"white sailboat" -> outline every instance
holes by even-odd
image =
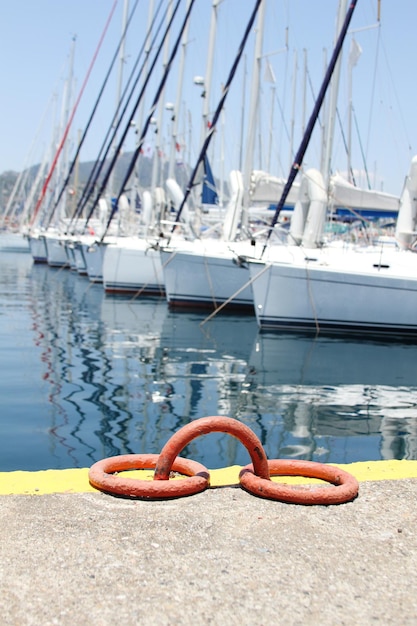
[[[317,237],[308,237],[308,222],[305,223],[303,237],[299,245],[289,246],[268,245],[261,260],[249,262],[257,321],[261,328],[311,331],[315,332],[391,334],[405,336],[417,334],[417,256],[415,246],[417,230],[417,157],[414,156],[401,198],[395,238],[383,237],[372,245],[366,246],[338,242],[322,245]]]
[[[249,272],[247,266],[241,266],[234,261],[242,255],[253,254],[254,239],[248,237],[248,215],[244,215],[244,210],[249,208],[249,192],[241,172],[233,169],[230,174],[230,199],[227,206],[220,234],[216,237],[208,235],[187,241],[172,239],[169,244],[161,248],[161,257],[163,262],[166,297],[170,307],[184,307],[216,309],[227,305],[229,309],[253,312],[253,300],[249,282]],[[255,50],[254,68],[252,77],[250,122],[248,132],[249,136],[245,169],[245,178],[248,186],[251,173],[252,155],[255,139],[255,120],[258,102],[265,7],[265,2],[259,6]],[[241,239],[237,239],[239,226],[241,230]]]
[[[148,196],[144,197],[145,205],[143,213],[144,219],[149,212],[158,219],[146,220],[144,233],[136,238],[122,239],[115,244],[107,247],[103,264],[103,281],[106,292],[143,293],[165,294],[166,288],[166,277],[163,272],[164,262],[160,253],[160,244],[164,241],[159,236],[162,232],[170,241],[169,252],[170,259],[178,257],[170,254],[174,250],[179,255],[183,245],[188,251],[190,241],[184,239],[184,233],[189,239],[192,230],[199,233],[202,223],[207,229],[206,234],[213,226],[213,212],[215,218],[219,216],[218,208],[210,209],[206,215],[198,210],[192,212],[187,203],[187,199],[174,177],[166,180],[166,194],[177,211],[177,224],[157,218],[164,214],[162,208],[166,204],[164,188],[154,187],[152,201],[148,201]],[[229,89],[225,86],[223,92],[221,106],[219,105],[207,133],[208,122],[207,95],[206,92],[203,115],[203,126],[206,145],[205,151],[215,128],[215,121],[218,117]],[[209,40],[209,51],[207,65],[207,73],[210,77],[218,7],[219,3],[215,0],[212,6],[212,17]],[[193,174],[195,176],[203,162],[206,153],[203,148]],[[177,102],[180,102],[181,77],[178,86]],[[259,1],[252,15],[252,23],[258,9]],[[176,232],[172,236],[168,233],[175,227]],[[229,85],[235,73],[229,74]],[[189,183],[188,192],[192,191],[192,183]],[[209,88],[210,79],[204,87]],[[185,54],[185,42],[182,53]],[[245,38],[250,33],[248,28]],[[149,203],[150,210],[145,209]],[[242,45],[239,55],[243,51]]]
[[[154,295],[163,296],[165,292],[160,252],[155,242],[154,246],[151,240],[144,237],[132,236],[115,238],[113,242],[105,246],[102,264],[103,284],[106,293]]]
[[[189,308],[212,309],[216,310],[220,307],[227,305],[230,310],[253,313],[253,299],[250,283],[250,277],[247,265],[240,265],[238,261],[239,257],[245,257],[254,255],[254,247],[251,240],[245,240],[234,242],[228,242],[221,239],[203,238],[189,241],[179,241],[177,248],[174,241],[169,247],[161,249],[161,256],[164,274],[167,302],[171,308]]]
[[[343,241],[326,241],[323,231],[324,218],[328,201],[323,178],[319,171],[311,170],[304,173],[287,246],[274,245],[271,237],[264,249],[261,259],[249,259],[256,316],[259,326],[263,328],[335,333],[414,335],[417,330],[416,308],[417,304],[417,258],[414,247],[417,231],[417,157],[414,156],[400,201],[395,238],[386,236],[378,238],[369,245],[361,245]],[[301,164],[308,139],[305,135],[295,162]],[[276,215],[285,198],[281,198]],[[315,111],[321,105],[316,101]],[[291,171],[292,180],[297,172]],[[287,186],[292,185],[290,176]]]
[[[165,214],[167,203],[164,189],[157,184],[157,174],[159,159],[161,137],[159,132],[163,124],[165,82],[163,77],[162,88],[159,98],[154,101],[154,108],[158,110],[158,130],[153,159],[151,190],[144,191],[142,195],[142,208],[139,227],[139,233],[118,237],[104,247],[102,268],[103,284],[106,293],[139,294],[164,296],[164,285],[161,261],[157,244],[160,227],[160,221]],[[166,17],[167,25],[167,33],[164,45],[163,67],[166,68],[169,61],[169,49],[170,33],[168,27],[172,19],[173,5],[170,1]],[[181,41],[182,65],[186,51],[189,23],[187,19],[184,25]],[[152,21],[153,7],[151,3],[148,20],[149,32]],[[178,82],[178,90],[181,91],[182,77]],[[145,129],[153,118],[149,117]],[[139,142],[144,141],[144,132]],[[123,195],[119,200],[119,204],[122,199],[127,197]],[[144,111],[141,106],[141,116]]]
[[[157,168],[159,156],[159,136],[153,154],[154,164],[151,189],[143,192],[140,222],[134,230],[134,236],[128,233],[106,246],[103,258],[103,283],[106,293],[123,293],[164,295],[164,284],[162,267],[158,246],[162,232],[169,230],[174,225],[169,220],[169,212],[170,204],[176,204],[181,201],[183,194],[177,182],[174,178],[167,181],[166,190],[157,182]],[[118,200],[129,179],[143,146],[144,140],[155,111],[158,111],[158,136],[163,125],[163,113],[165,108],[164,95],[166,82],[177,53],[181,45],[180,75],[177,84],[177,107],[181,101],[183,70],[188,38],[189,18],[194,4],[189,0],[184,19],[171,52],[168,45],[172,21],[174,16],[172,2],[167,13],[167,27],[164,45],[165,53],[162,76],[136,149],[121,188]],[[188,229],[188,218],[184,210],[183,228]],[[179,108],[174,115],[179,117]],[[175,158],[175,151],[170,153]],[[174,127],[173,136],[176,132]],[[156,58],[152,65],[154,67]]]
[[[254,152],[255,123],[257,115],[257,95],[260,90],[260,62],[262,58],[262,38],[265,4],[260,8],[251,92],[254,96],[252,101],[248,137],[247,156],[243,175],[238,171],[232,171],[230,177],[231,196],[222,227],[220,238],[201,237],[190,242],[172,241],[160,251],[163,261],[167,301],[171,307],[207,308],[217,310],[223,308],[253,311],[253,297],[250,285],[251,280],[247,264],[241,260],[247,257],[257,257],[263,249],[263,238],[268,229],[259,225],[263,221],[266,227],[271,218],[271,212],[264,208],[278,203],[287,181],[259,170],[252,170],[252,156]],[[328,208],[333,212],[344,210],[362,214],[367,211],[373,214],[376,208],[390,216],[398,212],[398,198],[380,192],[361,190],[340,182],[335,176],[332,180],[332,206]],[[298,185],[292,185],[286,195],[285,203],[280,210],[281,217],[293,217],[293,209],[299,193]],[[284,225],[280,231],[280,243],[287,244],[287,231]],[[339,14],[344,18],[344,4],[339,8]],[[279,231],[275,228],[275,237]],[[322,224],[326,212],[322,216]]]

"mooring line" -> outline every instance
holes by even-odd
[[[240,293],[249,286],[267,270],[271,267],[271,264],[265,264],[264,268],[255,276],[251,278],[242,286],[231,296],[217,308],[206,318],[200,323],[201,327],[209,321],[226,306]]]

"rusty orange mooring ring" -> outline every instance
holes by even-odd
[[[178,456],[185,446],[197,437],[213,432],[224,432],[232,435],[241,441],[249,452],[252,462],[241,470],[239,477],[242,487],[252,494],[265,498],[291,503],[312,505],[317,504],[327,505],[348,502],[357,496],[359,488],[356,478],[347,472],[333,466],[310,461],[288,460],[268,460],[260,440],[249,427],[235,419],[221,416],[210,416],[195,420],[184,426],[171,437],[163,448],[160,454],[134,454],[111,457],[95,463],[90,469],[89,478],[91,485],[101,490],[112,494],[149,499],[175,498],[201,492],[209,486],[209,472],[204,466],[195,461]],[[276,482],[270,480],[270,476],[299,476],[322,479],[334,485],[310,489],[299,488]],[[132,469],[151,469],[155,468],[153,481],[124,478],[114,473]],[[169,480],[171,470],[189,477],[183,480]]]
[[[155,468],[159,455],[155,454],[130,454],[106,458],[92,465],[89,471],[89,481],[93,487],[111,494],[150,499],[174,498],[191,495],[204,491],[209,485],[209,473],[206,467],[199,463],[192,460],[177,457],[172,464],[172,470],[189,477],[183,480],[168,480],[171,468],[165,481],[143,480],[128,478],[113,473],[136,469],[151,469]]]
[[[260,441],[254,432],[247,426],[236,419],[222,416],[210,416],[197,419],[184,426],[179,430],[170,438],[161,451],[156,465],[154,477],[155,480],[166,480],[169,476],[174,460],[187,444],[198,437],[213,432],[224,432],[230,434],[240,440],[249,452],[256,474],[266,480],[269,480],[269,473],[268,462],[266,454]]]
[[[288,503],[311,505],[321,505],[340,504],[352,500],[357,496],[359,488],[358,482],[354,476],[336,467],[315,462],[298,460],[286,460],[274,459],[268,461],[269,471],[272,476],[299,476],[320,479],[332,483],[332,487],[320,487],[309,489],[296,487],[264,479],[256,475],[253,464],[248,465],[242,469],[239,475],[240,483],[244,489],[253,494],[264,498],[277,500]]]

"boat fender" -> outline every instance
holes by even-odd
[[[288,243],[291,245],[300,245],[301,243],[307,217],[310,202],[309,191],[309,186],[307,177],[303,174],[301,181],[297,199],[294,208],[289,231]]]
[[[244,190],[242,173],[237,170],[232,170],[229,175],[230,192],[230,199],[228,203],[223,225],[223,240],[230,241],[235,239],[243,207],[243,202]]]
[[[174,206],[177,212],[180,207],[182,203],[184,198],[184,194],[180,187],[175,179],[170,178],[166,180],[166,186],[168,195]],[[182,210],[181,217],[181,221],[185,222],[189,222],[189,212],[187,203],[185,203]]]
[[[141,221],[143,225],[149,226],[151,222],[152,216],[152,209],[153,205],[152,196],[149,191],[145,190],[142,196],[142,214]]]
[[[122,194],[119,199],[118,202],[118,207],[119,211],[123,214],[127,213],[129,209],[129,202],[125,194]]]
[[[415,232],[417,229],[417,156],[414,156],[411,162],[409,172],[405,182],[403,190],[400,199],[400,203],[396,226],[396,238],[399,246],[404,249],[408,249],[415,239]]]
[[[305,175],[308,180],[308,191],[310,202],[305,226],[303,234],[302,245],[308,248],[315,248],[319,246],[322,239],[327,210],[328,202],[326,188],[322,174],[319,170],[311,168],[307,171]]]

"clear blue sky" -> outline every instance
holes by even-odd
[[[115,0],[1,0],[0,5],[0,75],[2,80],[0,127],[0,171],[22,169],[25,165],[40,161],[58,121],[60,103],[55,119],[50,104],[54,93],[61,102],[72,39],[76,34],[74,73],[76,96],[79,92]],[[355,169],[363,170],[362,151],[372,182],[390,192],[399,194],[412,156],[417,152],[417,124],[416,120],[417,82],[415,78],[414,61],[417,57],[417,2],[413,0],[381,0],[381,22],[379,28],[367,28],[376,23],[378,0],[359,0],[351,26],[363,51],[353,71],[352,93],[356,116],[352,138],[352,164]],[[266,0],[267,14],[263,52],[261,103],[262,128],[254,155],[254,167],[265,169],[269,161],[272,174],[288,175],[292,119],[294,131],[293,151],[297,149],[301,138],[302,118],[303,51],[307,51],[309,84],[314,93],[318,92],[323,71],[323,49],[330,56],[334,40],[338,0]],[[205,74],[212,0],[196,0],[190,26],[185,65],[180,127],[182,152],[192,163],[199,151],[202,106],[201,89],[193,85],[192,76]],[[246,50],[246,94],[243,98],[244,63],[240,67],[215,139],[214,170],[224,161],[226,170],[239,167],[242,119],[246,120],[249,110],[253,44],[253,36]],[[210,109],[215,109],[253,5],[253,0],[223,0],[218,10],[218,26]],[[73,141],[86,124],[120,37],[124,0],[118,0],[112,21],[73,123]],[[117,89],[117,65],[81,154],[82,160],[95,159],[114,111]],[[128,76],[144,38],[148,0],[140,0],[127,38],[124,77]],[[352,35],[348,35],[340,83],[339,112],[343,128],[347,134],[348,53]],[[337,126],[334,147],[334,169],[344,170],[347,163],[340,131]],[[319,167],[319,135],[318,131],[306,156],[306,165]],[[165,101],[176,102],[177,64],[165,91]],[[312,94],[309,86],[305,112],[308,118],[313,106]],[[274,84],[265,80],[268,59],[276,80]],[[169,119],[165,116],[161,137],[169,136]],[[297,82],[293,82],[294,52],[298,55]],[[126,144],[126,150],[132,149],[135,137],[132,130]],[[271,108],[274,112],[271,142],[269,133]],[[155,83],[149,90],[147,105],[153,99]],[[297,104],[293,107],[294,83]],[[288,48],[284,45],[288,27]],[[129,1],[129,11],[134,5],[134,0]],[[154,139],[151,133],[148,140],[151,145]]]

